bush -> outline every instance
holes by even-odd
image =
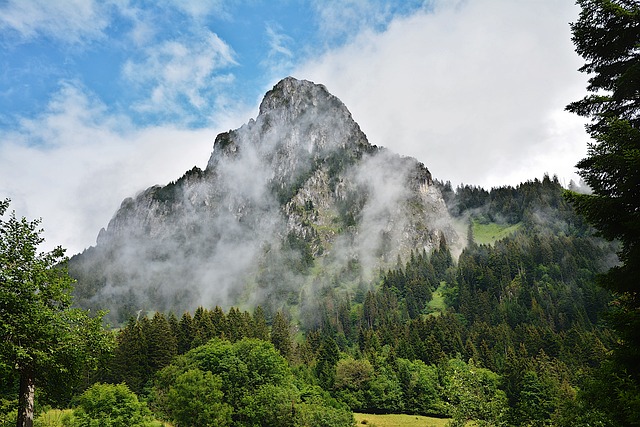
[[[202,346],[198,347],[175,359],[172,364],[162,369],[156,376],[150,402],[154,410],[175,421],[177,427],[207,426],[211,425],[247,427],[265,426],[274,427],[349,427],[353,425],[352,413],[331,400],[323,390],[305,383],[301,378],[296,381],[287,362],[271,343],[254,339],[245,339],[233,343],[215,338]]]
[[[73,417],[73,409],[66,409],[62,410],[58,409],[49,409],[40,414],[37,418],[34,419],[34,427],[63,427],[70,424],[70,421]]]
[[[64,417],[63,422],[66,427],[151,427],[160,425],[151,418],[151,413],[144,402],[140,402],[135,394],[124,384],[115,385],[98,383],[86,390],[78,399],[78,405],[74,412],[73,417]]]
[[[177,377],[175,384],[170,387],[167,396],[167,410],[175,421],[177,427],[203,427],[215,425],[221,427],[230,425],[231,421],[232,407],[222,402],[221,379],[208,371],[204,372],[198,369],[191,369]]]

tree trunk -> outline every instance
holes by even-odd
[[[33,369],[25,369],[20,371],[19,409],[18,410],[17,427],[33,427],[34,409],[35,381],[35,375]]]

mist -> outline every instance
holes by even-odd
[[[152,187],[125,201],[105,229],[100,232],[97,246],[71,259],[70,270],[78,279],[78,297],[81,304],[98,307],[107,303],[114,319],[121,321],[138,310],[181,311],[213,306],[251,308],[261,304],[269,314],[291,304],[305,307],[329,286],[346,292],[375,279],[379,270],[409,256],[411,250],[432,250],[444,236],[451,245],[460,243],[443,200],[426,167],[413,158],[403,157],[369,143],[345,106],[323,86],[288,78],[277,84],[263,99],[259,115],[238,129],[217,135],[206,170],[195,168],[169,185]]]

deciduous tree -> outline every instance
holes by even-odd
[[[49,252],[39,252],[38,247],[45,240],[41,237],[40,220],[29,221],[25,218],[17,218],[15,212],[10,213],[7,220],[1,219],[10,205],[8,199],[0,202],[0,358],[5,365],[15,368],[20,377],[19,394],[18,427],[33,425],[35,388],[44,373],[66,370],[79,375],[76,369],[95,360],[90,356],[100,348],[88,348],[89,343],[101,347],[102,341],[88,336],[102,333],[100,329],[95,330],[95,321],[90,320],[87,313],[71,307],[71,292],[73,280],[67,273],[63,248],[58,247]]]

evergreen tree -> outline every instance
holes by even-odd
[[[278,311],[275,315],[271,331],[271,342],[284,358],[287,359],[291,358],[292,344],[289,322],[281,311]]]
[[[148,345],[148,360],[150,371],[155,372],[170,364],[172,360],[177,354],[178,349],[176,337],[174,336],[167,318],[161,312],[156,312],[153,318],[148,324],[145,335]]]
[[[179,334],[179,321],[174,313],[171,311],[168,316],[167,318],[171,332],[176,341],[176,346]]]
[[[141,393],[150,375],[147,340],[141,323],[132,317],[129,320],[125,328],[120,331],[117,337],[117,345],[114,351],[114,356],[112,362],[112,370],[114,377],[114,382],[124,382],[136,394]]]
[[[194,339],[191,346],[196,347],[204,344],[207,342],[217,334],[211,318],[210,311],[201,306],[199,306],[196,310],[193,317],[193,321]]]
[[[578,0],[582,10],[578,20],[571,25],[576,50],[587,62],[580,70],[591,74],[588,89],[591,94],[567,107],[570,111],[592,119],[587,128],[594,142],[588,145],[588,157],[578,162],[579,173],[592,190],[592,194],[567,193],[578,212],[583,214],[605,238],[621,241],[619,256],[621,264],[600,277],[600,284],[617,295],[610,322],[620,334],[621,342],[615,353],[616,359],[633,378],[636,383],[640,382],[640,257],[640,26],[640,4],[634,0]],[[632,422],[640,426],[640,416]],[[640,405],[640,397],[636,396],[635,405]]]
[[[265,341],[269,341],[269,332],[264,311],[261,306],[257,306],[254,311],[253,320],[253,330],[252,337],[260,339]]]
[[[335,340],[328,335],[325,335],[322,342],[317,359],[316,370],[316,375],[321,386],[327,390],[330,390],[334,384],[336,372],[336,366],[340,358],[339,348]]]
[[[192,343],[195,337],[195,334],[193,322],[193,318],[189,312],[184,312],[180,320],[179,325],[177,338],[178,352],[180,354],[184,354],[192,348]]]
[[[212,312],[210,312],[211,325],[212,325],[214,331],[212,336],[223,338],[230,336],[229,327],[229,323],[227,318],[222,308],[217,305]]]
[[[238,341],[247,335],[247,331],[248,325],[245,324],[245,320],[238,308],[232,307],[229,311],[227,318],[227,329],[229,334],[228,339],[232,342]]]

